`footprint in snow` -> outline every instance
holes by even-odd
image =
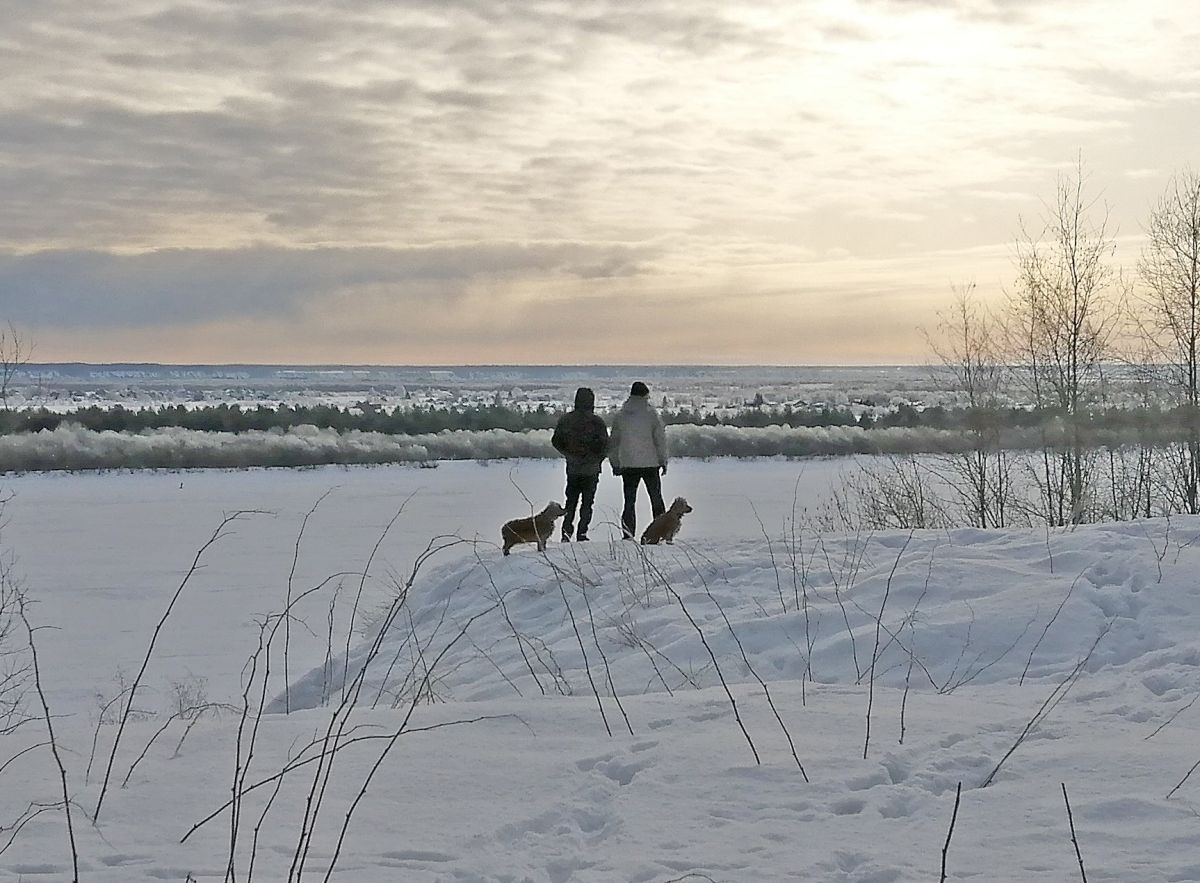
[[[911,766],[909,762],[902,758],[888,755],[882,762],[883,766],[887,770],[890,780],[893,785],[902,783],[907,780],[911,773]]]
[[[407,862],[442,863],[454,861],[456,857],[448,854],[426,850],[402,850],[383,853],[382,857],[394,861]]]
[[[900,878],[899,872],[893,869],[879,868],[870,857],[859,853],[849,852],[839,852],[832,861],[818,863],[814,868],[820,875],[816,878],[829,883],[890,883]]]
[[[143,863],[151,860],[152,856],[146,855],[130,854],[117,853],[99,857],[99,862],[108,867],[118,867],[130,864],[134,864]]]
[[[637,774],[653,764],[653,759],[648,757],[636,758],[618,753],[611,753],[594,757],[581,759],[574,764],[580,772],[592,771],[600,774],[622,786],[629,784]],[[633,746],[633,751],[640,753],[656,746],[657,742],[646,742]]]
[[[831,804],[831,809],[834,814],[839,815],[852,815],[860,813],[865,806],[865,801],[858,798],[844,798]]]
[[[868,790],[877,786],[891,783],[888,773],[883,767],[866,775],[852,779],[847,782],[848,789],[852,791],[861,791]]]
[[[905,818],[913,815],[916,809],[916,801],[913,794],[892,794],[878,810],[881,816],[888,819]]]
[[[1168,692],[1179,688],[1179,680],[1177,676],[1166,672],[1155,672],[1143,678],[1142,683],[1150,692],[1157,696],[1162,696]]]
[[[650,760],[640,760],[615,758],[596,765],[594,769],[611,780],[622,786],[630,784],[636,775],[652,764]]]

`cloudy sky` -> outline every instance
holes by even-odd
[[[970,281],[995,299],[1013,279],[1012,245],[1022,219],[1037,219],[1059,173],[1082,156],[1133,264],[1144,217],[1174,171],[1200,163],[1200,18],[1185,0],[330,0],[121,0],[43,0],[6,15],[0,37],[0,316],[34,341],[37,361],[456,363],[902,363],[926,358],[921,333],[957,286]]]

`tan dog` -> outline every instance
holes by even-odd
[[[503,542],[503,555],[509,555],[511,547],[522,543],[535,542],[539,551],[545,551],[547,539],[554,533],[556,519],[565,514],[564,508],[558,502],[551,502],[536,516],[511,520],[504,524],[501,530]]]
[[[683,497],[677,497],[667,511],[653,519],[641,536],[641,544],[658,544],[664,541],[669,544],[673,543],[674,538],[680,529],[683,515],[694,510]]]

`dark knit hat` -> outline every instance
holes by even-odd
[[[646,384],[641,381],[636,381],[632,384],[630,393],[631,395],[645,397],[649,395],[649,390]]]
[[[587,387],[581,387],[576,390],[574,402],[574,407],[578,410],[583,410],[590,411],[594,410],[595,399],[594,391]]]

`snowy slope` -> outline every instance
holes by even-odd
[[[435,571],[415,586],[381,645],[366,681],[373,692],[403,692],[395,671],[385,684],[386,662],[418,646],[436,653],[472,615],[483,617],[443,664],[449,671],[436,682],[444,698],[475,700],[543,692],[589,693],[588,668],[602,667],[606,693],[644,693],[738,682],[811,680],[828,684],[858,684],[866,680],[874,656],[875,683],[898,688],[909,685],[946,694],[958,686],[1056,677],[1070,667],[1109,623],[1109,632],[1093,658],[1126,664],[1145,656],[1159,663],[1193,658],[1178,629],[1179,595],[1156,584],[1156,564],[1140,561],[1165,528],[1152,524],[1079,530],[1063,550],[1061,537],[1048,546],[1044,532],[957,531],[823,536],[798,530],[797,535],[755,540],[699,539],[651,548],[620,541],[553,545],[544,557],[528,546],[499,561],[491,548]],[[293,685],[302,705],[311,705],[326,674],[320,668]],[[373,645],[365,640],[350,659],[353,674]],[[527,637],[546,647],[545,661],[526,664],[534,652]],[[908,676],[910,649],[918,677]],[[551,667],[559,683],[543,676]]]
[[[368,661],[356,707],[346,715],[342,741],[368,736],[337,754],[303,866],[303,879],[329,879],[361,881],[886,881],[938,879],[958,783],[963,792],[946,858],[950,880],[1073,880],[1081,876],[1063,797],[1065,782],[1088,880],[1200,881],[1199,776],[1170,793],[1200,757],[1200,636],[1200,520],[1181,518],[1055,531],[1017,530],[818,535],[789,520],[769,529],[727,505],[724,518],[688,520],[676,546],[649,547],[601,538],[589,544],[551,544],[545,556],[524,545],[505,558],[489,540],[460,544],[421,567],[404,594],[412,560],[389,559],[383,584],[364,592],[347,662],[345,625],[359,582],[330,582],[304,614],[305,647],[285,685],[277,645],[265,694],[247,666],[240,676],[271,704],[240,727],[244,769],[248,732],[258,722],[247,785],[268,778],[326,732]],[[101,788],[97,765],[85,776],[97,712],[79,700],[84,684],[51,689],[72,795],[83,880],[226,879],[232,830],[228,811],[178,840],[230,797],[243,697],[216,678],[209,690],[238,709],[202,717],[176,752],[182,723],[170,724],[120,788],[118,783],[165,720],[161,685],[126,731],[99,826],[87,824]],[[316,763],[246,794],[233,878],[271,880],[286,880],[297,850]],[[58,811],[34,817],[0,857],[0,879],[70,880],[68,834]],[[61,787],[49,753],[38,749],[0,773],[0,824]],[[293,554],[285,532],[253,521],[236,538],[259,551],[258,567],[285,575]],[[237,670],[256,649],[257,626],[208,634],[212,669]],[[764,479],[764,468],[792,493],[777,463],[713,467],[725,490]],[[341,568],[346,549],[312,541],[304,587]],[[44,738],[32,727],[0,740],[5,757]],[[141,594],[105,602],[161,612],[161,598]],[[260,612],[280,609],[278,580],[258,599]],[[148,637],[143,631],[123,638],[138,659]],[[100,727],[99,757],[113,744],[116,726]],[[380,533],[361,532],[358,564]],[[135,568],[134,558],[112,554],[108,566]],[[354,813],[339,851],[338,835],[350,806]],[[62,654],[61,637],[46,633],[46,646]],[[169,651],[148,670],[172,668]],[[199,669],[203,654],[190,648],[189,667]]]

